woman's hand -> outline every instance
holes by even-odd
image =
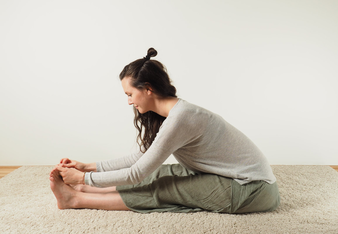
[[[56,167],[62,177],[65,184],[84,184],[84,177],[85,173],[80,171],[73,168],[67,168],[60,166],[58,166]]]
[[[84,163],[73,160],[71,160],[67,158],[63,158],[57,166],[59,166],[67,168],[74,168],[80,171],[84,172],[88,172],[92,171],[96,172],[96,163]]]
[[[73,160],[71,160],[67,158],[63,158],[62,160],[61,158],[60,164],[57,165],[62,167],[69,168],[74,168],[78,170],[83,172],[86,171],[86,165],[87,164],[83,163]]]

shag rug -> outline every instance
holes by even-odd
[[[338,173],[329,166],[272,166],[273,170],[277,178],[281,197],[281,205],[276,211],[268,213],[258,213],[234,215],[203,212],[183,214],[179,213],[159,213],[141,214],[130,211],[109,211],[82,209],[78,210],[58,210],[56,200],[49,186],[49,173],[52,167],[48,166],[24,166],[12,172],[0,180],[0,233],[141,233],[255,233],[338,233]]]

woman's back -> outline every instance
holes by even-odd
[[[163,123],[157,137],[153,143],[155,147],[162,147],[173,150],[173,154],[182,165],[190,170],[216,174],[236,179],[240,184],[244,184],[254,180],[263,180],[269,183],[274,183],[276,179],[266,159],[262,153],[254,143],[240,131],[227,122],[220,116],[212,112],[181,99],[171,110],[168,117]]]

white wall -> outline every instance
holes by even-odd
[[[181,1],[90,1],[0,0],[0,165],[21,165],[56,164],[63,156],[86,162],[104,160],[128,154],[134,149],[136,132],[133,125],[133,112],[121,87],[118,75],[126,63],[145,56],[148,48],[153,47],[159,51],[157,59],[166,65],[180,97],[218,113],[252,139],[266,155],[271,164],[338,164],[338,65],[338,1],[265,1],[261,0],[255,1]]]

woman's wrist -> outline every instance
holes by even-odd
[[[93,171],[96,172],[96,163],[94,162],[95,163],[91,163],[85,164],[84,171],[87,172]]]
[[[86,172],[83,172],[83,175],[81,183],[82,181],[82,184],[85,184],[85,176]]]

